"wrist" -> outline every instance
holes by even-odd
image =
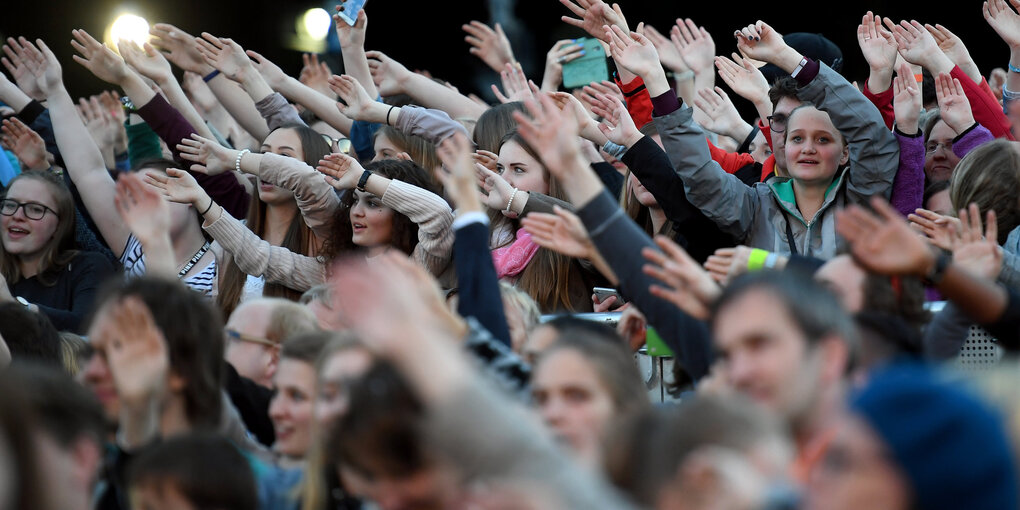
[[[670,87],[664,73],[660,68],[656,71],[654,71],[647,76],[642,76],[646,88],[651,98],[657,97],[669,91]]]
[[[642,135],[639,131],[635,131],[630,133],[626,133],[624,138],[621,140],[623,145],[628,148],[628,149],[632,147],[642,139],[644,135]]]
[[[800,64],[804,57],[801,53],[791,47],[787,46],[781,51],[780,51],[772,63],[779,67],[788,73],[792,73]]]

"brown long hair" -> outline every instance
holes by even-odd
[[[45,184],[50,191],[56,204],[58,223],[53,236],[44,246],[36,279],[45,286],[54,286],[60,272],[71,262],[78,253],[75,247],[74,237],[76,224],[75,206],[70,192],[64,182],[51,173],[39,171],[26,171],[10,181],[6,190],[11,189],[15,183],[21,180],[33,179]],[[22,276],[16,255],[8,254],[0,242],[0,272],[11,286],[20,281]],[[5,192],[2,198],[7,198]]]
[[[990,210],[995,210],[998,229],[998,244],[1004,244],[1012,230],[1020,224],[1020,158],[1020,154],[1009,141],[998,139],[981,145],[968,153],[958,164],[952,175],[950,187],[950,196],[954,208],[959,209],[966,208],[972,203],[977,203],[982,216]]]
[[[624,179],[624,184],[621,189],[620,200],[621,207],[632,220],[644,229],[645,233],[653,237],[658,234],[661,234],[673,238],[674,234],[674,222],[668,218],[666,220],[658,231],[654,231],[654,228],[650,212],[650,208],[641,204],[637,198],[630,184],[630,177],[632,172],[628,169]]]
[[[355,197],[353,190],[348,190],[341,199],[339,211],[335,217],[331,238],[325,242],[320,255],[326,260],[331,260],[342,254],[360,251],[362,247],[355,245],[352,240],[353,234],[350,218],[350,213]],[[392,180],[398,180],[435,193],[434,184],[429,173],[413,161],[388,159],[371,162],[363,166],[365,169]],[[418,225],[404,215],[394,211],[390,245],[411,256],[418,243]]]
[[[382,135],[389,139],[393,144],[407,152],[413,161],[426,170],[431,176],[436,169],[442,164],[436,152],[436,145],[421,136],[406,134],[396,128],[391,126],[383,125],[376,132],[376,136]]]
[[[231,259],[222,269],[222,278],[217,299],[217,304],[226,318],[230,315],[240,302],[247,277]],[[297,124],[287,124],[276,129],[292,129],[300,140],[305,163],[314,168],[323,157],[330,153],[330,148],[321,135],[310,128]],[[288,227],[280,246],[296,253],[311,255],[315,249],[311,231],[305,223],[301,214],[295,214]],[[262,239],[266,231],[267,204],[253,196],[249,203],[246,226]],[[263,291],[263,297],[280,297],[294,301],[298,300],[302,293],[277,283],[266,282]]]
[[[578,310],[579,305],[572,302],[569,291],[569,282],[573,259],[544,248],[539,248],[534,256],[519,276],[515,286],[530,295],[544,312],[559,310]],[[519,221],[507,217],[499,211],[490,210],[490,222],[493,233],[508,228],[516,236]],[[503,136],[500,146],[511,141],[518,144],[532,157],[538,161],[542,161],[534,149],[515,130]],[[560,182],[543,167],[543,177],[550,186],[548,196],[566,201],[566,196]],[[512,241],[512,239],[499,246],[504,246]]]

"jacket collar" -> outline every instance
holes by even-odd
[[[780,207],[786,211],[786,213],[800,221],[806,227],[808,223],[804,219],[796,204],[796,199],[793,184],[793,179],[789,177],[774,177],[768,183],[769,188]],[[836,177],[825,191],[825,199],[816,216],[822,214],[835,200],[838,194],[836,192],[841,186],[848,173],[846,167],[836,175]]]

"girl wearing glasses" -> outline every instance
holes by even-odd
[[[19,302],[47,316],[58,330],[80,333],[84,316],[91,309],[98,287],[113,270],[106,258],[97,253],[76,250],[74,245],[75,215],[71,193],[59,178],[49,173],[30,171],[22,174],[12,180],[0,205],[0,302]]]

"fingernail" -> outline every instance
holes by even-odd
[[[575,39],[571,39],[571,43],[576,43],[577,40]]]
[[[583,49],[579,54],[579,56],[584,56],[586,53],[585,49],[584,51]]]

